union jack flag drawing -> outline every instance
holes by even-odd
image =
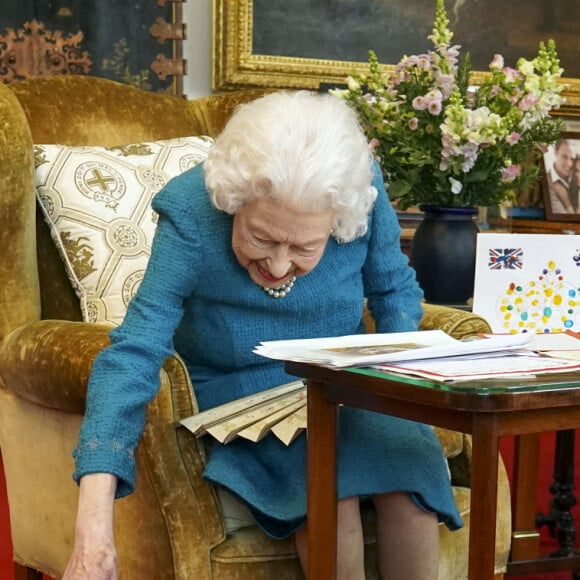
[[[491,270],[496,270],[507,269],[511,270],[522,269],[523,263],[523,250],[520,248],[498,248],[494,249],[489,249],[489,259],[488,268]]]

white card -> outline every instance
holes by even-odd
[[[494,332],[500,333],[580,331],[580,235],[480,233],[477,238],[476,265],[473,311],[482,316],[489,322]]]

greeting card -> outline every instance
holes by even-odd
[[[580,331],[580,235],[479,233],[477,241],[475,283],[473,303],[473,312],[481,315],[488,321],[494,332],[503,333]]]

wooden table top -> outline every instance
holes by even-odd
[[[504,378],[447,383],[391,374],[368,368],[354,368],[335,370],[307,363],[287,362],[285,368],[288,373],[327,384],[327,393],[332,398],[333,389],[340,390],[340,402],[346,404],[354,397],[358,407],[360,397],[365,396],[375,399],[384,398],[434,407],[477,412],[507,412],[519,410],[533,410],[553,408],[561,408],[580,405],[580,373],[560,373],[539,375],[534,377],[514,379]],[[348,389],[354,391],[349,397]]]

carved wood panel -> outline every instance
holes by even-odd
[[[137,0],[122,2],[115,0],[55,0],[49,3],[32,0],[20,0],[0,3],[0,79],[5,83],[38,76],[60,74],[87,74],[109,78],[148,90],[183,95],[183,78],[188,67],[182,56],[182,43],[185,37],[185,26],[182,21],[182,0]]]

